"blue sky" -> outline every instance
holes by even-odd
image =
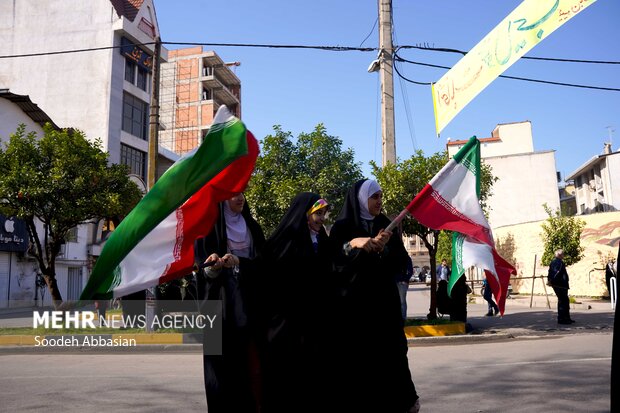
[[[370,62],[376,58],[376,52],[220,47],[204,47],[218,53],[224,61],[238,61],[242,64],[234,70],[242,82],[242,119],[259,140],[271,133],[275,124],[296,136],[302,132],[311,132],[318,123],[324,123],[328,133],[342,139],[344,148],[352,147],[365,175],[370,173],[368,162],[374,160],[381,165],[380,90],[378,74],[366,72]],[[398,159],[406,159],[418,148],[429,154],[445,149],[446,138],[465,139],[471,136],[488,137],[498,123],[531,121],[535,150],[556,150],[556,167],[565,176],[595,155],[602,153],[603,143],[609,140],[608,126],[613,127],[613,149],[620,148],[620,92],[589,90],[503,79],[495,80],[458,114],[436,138],[430,86],[418,86],[401,80],[395,75],[396,150]],[[377,26],[371,31],[377,17],[377,0],[320,0],[304,1],[264,0],[233,0],[226,2],[195,0],[154,0],[163,42],[235,43],[346,46],[378,47]],[[522,0],[435,0],[431,1],[393,0],[394,45],[415,45],[470,50],[519,4]],[[612,61],[620,61],[620,0],[598,0],[558,29],[525,56]],[[620,65],[553,62],[520,59],[503,74],[560,82],[620,88]],[[398,52],[405,59],[452,67],[461,57],[456,54],[411,49]],[[401,63],[399,69],[404,76],[417,81],[432,82],[439,80],[446,70]],[[182,47],[167,45],[168,50]]]

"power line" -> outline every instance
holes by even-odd
[[[523,59],[546,61],[568,62],[575,63],[600,64],[620,64],[620,61],[605,61],[595,60],[573,59],[554,58],[544,57],[536,57],[524,56],[520,58]],[[452,53],[456,53],[458,54],[465,55],[469,52],[456,49],[448,48],[438,48],[426,46],[411,46],[407,45],[405,46],[400,46],[399,49],[415,49],[432,51]]]
[[[551,81],[519,77],[504,75],[499,75],[499,77],[508,79],[519,80],[538,83],[549,84],[555,85],[588,89],[598,90],[613,91],[620,92],[620,88],[614,88],[594,86]],[[394,56],[396,61],[404,62],[416,65],[438,68],[447,69],[451,69],[451,67],[431,64],[427,63],[417,62],[405,59],[399,56],[395,52]],[[430,83],[417,82],[403,77],[406,80],[412,83],[416,84],[425,85],[429,85]],[[396,69],[397,74],[402,77],[402,75]]]
[[[85,52],[97,51],[115,49],[127,46],[118,46],[112,46],[92,48],[78,49],[67,50],[46,52],[32,53],[27,54],[7,55],[1,55],[0,59],[13,58],[30,57],[34,57],[52,55],[67,54]],[[133,46],[142,46],[153,45],[156,43],[154,42],[147,43],[127,44]]]
[[[313,45],[295,45],[273,44],[226,43],[211,43],[189,42],[160,42],[163,44],[185,46],[207,46],[230,47],[272,48],[299,49],[310,49],[330,51],[360,51],[365,52],[378,51],[378,48],[337,46]],[[1,55],[0,59],[64,54],[115,49],[124,47],[123,46],[112,46],[44,52],[12,55]],[[620,61],[607,61],[576,59],[549,58],[547,57],[532,57],[524,56],[520,59],[541,60],[563,62],[585,63],[594,64],[620,64]],[[457,53],[462,55],[466,55],[467,51],[449,48],[438,48],[426,46],[407,45],[395,46],[395,50],[402,49],[415,49],[442,52]],[[145,43],[133,43],[132,46],[143,46],[154,45],[155,41]]]
[[[208,46],[231,47],[269,48],[296,49],[310,49],[330,51],[361,51],[363,52],[378,51],[378,48],[360,47],[336,46],[305,45],[262,44],[234,43],[212,43],[178,42],[162,42],[162,44],[192,46]]]
[[[263,48],[304,49],[310,49],[330,51],[360,51],[364,52],[377,51],[377,48],[333,46],[291,45],[261,44],[229,43],[208,43],[186,42],[161,42],[161,44],[195,46],[247,47]],[[0,59],[44,56],[106,50],[124,47],[120,45],[118,46],[111,46],[46,52],[11,55],[1,55]],[[511,76],[501,75],[499,77],[517,80],[571,87],[599,90],[612,91],[620,91],[618,88],[600,87],[542,80]],[[396,60],[413,64],[437,68],[450,69],[450,67],[419,62],[408,60],[401,57],[394,53],[394,57]],[[454,49],[445,49],[416,46],[401,46],[395,49],[412,48],[439,51],[450,51],[465,54],[465,52]],[[396,68],[395,70],[398,75],[405,80],[413,84],[426,85],[432,84],[429,82],[420,82],[409,79],[401,74]],[[609,62],[578,60],[569,60],[585,63],[601,63],[616,64],[620,62]],[[137,46],[144,46],[156,44],[154,42],[136,43],[130,45]],[[566,59],[538,58],[536,59],[543,60],[569,61]]]
[[[334,46],[294,45],[260,44],[232,43],[209,43],[187,42],[160,42],[163,45],[198,46],[240,47],[263,48],[298,49],[311,49],[329,51],[358,51],[365,52],[378,51],[378,48],[360,47]],[[64,50],[23,54],[7,55],[1,55],[0,59],[44,56],[85,52],[117,49],[125,46],[120,45],[118,46],[111,46],[91,48]],[[128,43],[127,46],[143,46],[154,45],[156,42],[149,42],[145,43]]]
[[[373,33],[378,21],[378,16],[375,20],[375,21],[371,30],[368,34],[360,44],[359,46],[360,48],[363,44],[371,35]]]

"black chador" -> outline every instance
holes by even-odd
[[[263,252],[262,263],[265,270],[268,309],[267,354],[265,366],[265,395],[264,412],[279,412],[330,411],[321,404],[325,394],[323,382],[329,372],[320,367],[325,365],[323,354],[327,345],[326,326],[326,315],[329,311],[329,296],[335,289],[330,287],[332,273],[327,234],[322,226],[316,232],[308,226],[309,213],[315,208],[328,207],[318,194],[302,193],[296,196],[272,236],[268,239]]]
[[[247,203],[244,204],[242,212],[237,214],[231,211],[225,200],[219,207],[219,214],[213,230],[204,238],[197,240],[195,244],[195,261],[199,264],[204,262],[211,254],[216,253],[221,259],[227,252],[235,255],[241,260],[237,268],[222,268],[218,271],[206,270],[198,274],[198,289],[203,300],[222,300],[222,355],[203,355],[205,389],[209,412],[254,412],[259,410],[260,402],[260,352],[261,346],[260,307],[260,275],[255,258],[264,245],[264,235],[258,223],[252,218]]]
[[[342,395],[339,408],[344,411],[406,412],[418,398],[408,365],[407,353],[408,349],[403,327],[399,296],[394,276],[406,266],[407,253],[399,233],[395,231],[381,252],[367,252],[363,249],[351,248],[350,241],[356,238],[374,237],[389,225],[390,220],[381,213],[373,217],[368,207],[368,198],[381,190],[376,182],[363,180],[357,182],[348,192],[344,205],[330,233],[330,240],[334,250],[336,270],[342,287],[342,297],[340,301],[340,336],[334,339],[340,353],[338,359],[339,373],[334,374],[336,394]],[[360,202],[367,203],[361,207]]]

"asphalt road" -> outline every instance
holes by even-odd
[[[422,402],[423,412],[609,412],[611,333],[590,333],[560,336],[554,335],[539,338],[502,340],[468,344],[460,342],[431,346],[411,347],[409,351],[410,368]],[[62,411],[67,412],[99,411],[164,412],[203,412],[207,410],[203,391],[201,353],[196,352],[160,353],[126,354],[0,354],[0,410],[10,412]]]

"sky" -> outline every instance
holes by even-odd
[[[234,70],[242,85],[242,120],[259,140],[272,133],[274,124],[296,136],[311,131],[320,123],[324,124],[328,134],[340,138],[344,148],[352,148],[364,174],[370,178],[369,160],[381,165],[381,142],[380,85],[378,73],[367,73],[367,67],[378,56],[376,52],[205,46],[203,50],[213,50],[226,62],[241,62]],[[535,151],[555,150],[556,169],[566,176],[592,157],[602,153],[605,142],[612,140],[614,150],[620,149],[620,92],[575,88],[498,78],[466,106],[437,137],[430,86],[415,85],[399,78],[395,72],[394,80],[395,94],[396,154],[399,159],[407,159],[418,149],[429,155],[446,149],[446,139],[488,138],[497,124],[531,121]],[[301,1],[269,0],[233,0],[225,2],[197,0],[154,0],[162,42],[179,42],[378,47],[377,0],[323,0]],[[520,4],[522,0],[393,0],[394,46],[414,45],[469,50]],[[598,0],[563,25],[528,52],[525,56],[620,62],[620,0]],[[505,71],[505,75],[620,89],[620,65],[558,62],[521,59]],[[462,55],[427,50],[403,49],[398,54],[408,60],[452,67]],[[437,82],[447,70],[400,63],[398,69],[403,76],[419,82]],[[188,46],[164,45],[170,50]]]

